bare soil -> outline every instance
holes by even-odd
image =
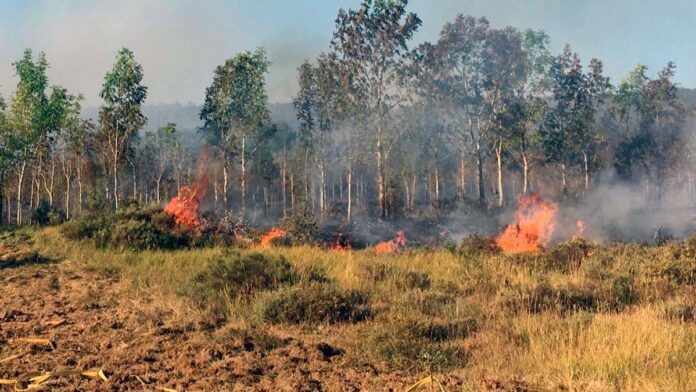
[[[344,332],[349,326],[334,326],[335,330],[314,331],[292,327],[261,331],[238,329],[220,319],[189,316],[179,307],[172,306],[145,289],[135,294],[132,286],[89,270],[68,260],[58,261],[29,258],[27,262],[0,262],[0,379],[15,379],[30,371],[84,371],[95,368],[102,369],[108,378],[108,382],[77,375],[53,377],[40,390],[134,390],[221,391],[320,391],[403,390],[424,375],[381,372],[373,365],[356,363],[347,359]],[[452,390],[463,382],[454,376],[442,381]],[[25,343],[22,338],[50,339],[51,345]],[[13,385],[0,385],[0,391],[13,389]]]

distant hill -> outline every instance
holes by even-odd
[[[696,105],[696,88],[679,88],[677,94],[680,99],[684,102],[685,106],[692,106],[692,107]]]

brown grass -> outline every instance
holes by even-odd
[[[261,330],[272,328],[303,334],[329,328],[345,342],[346,367],[369,363],[377,368],[399,372],[414,379],[432,373],[454,375],[465,381],[462,388],[520,388],[588,390],[685,391],[696,389],[696,302],[696,259],[688,242],[657,247],[630,245],[597,246],[587,253],[563,248],[538,256],[509,256],[488,252],[415,251],[381,256],[369,251],[337,252],[308,247],[276,248],[261,250],[265,255],[284,257],[291,264],[298,281],[267,289],[242,300],[222,292],[209,304],[196,304],[183,290],[215,260],[229,256],[231,249],[223,247],[176,251],[117,252],[63,239],[56,228],[48,228],[35,233],[33,248],[48,258],[65,259],[124,283],[136,298],[139,292],[156,293],[159,299],[184,317],[209,317],[211,309],[223,308],[226,322]],[[332,316],[337,302],[349,315],[354,304],[371,317],[343,317],[298,315],[286,304],[300,297],[296,312],[316,312]],[[305,290],[321,294],[321,303],[312,303]],[[563,255],[569,255],[573,266],[559,265]],[[287,308],[268,311],[267,303]],[[242,254],[258,250],[234,250]],[[258,314],[282,315],[264,318]],[[360,303],[351,304],[351,298],[358,298]]]

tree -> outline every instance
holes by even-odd
[[[226,208],[228,205],[228,167],[231,156],[236,155],[240,156],[242,207],[242,215],[246,214],[247,184],[247,161],[262,143],[260,128],[270,120],[267,105],[268,100],[265,88],[265,77],[269,64],[264,50],[260,48],[253,52],[243,51],[216,68],[211,86],[206,89],[205,102],[199,116],[204,123],[202,131],[209,143],[220,147],[223,154],[223,196]]]
[[[177,141],[176,136],[176,124],[170,122],[165,125],[154,132],[146,132],[144,149],[146,150],[146,156],[151,160],[152,174],[155,186],[155,200],[158,205],[161,201],[161,195],[162,181],[165,174],[173,166],[174,156],[174,152]]]
[[[10,142],[13,158],[18,164],[17,170],[17,189],[16,194],[17,208],[16,219],[17,223],[22,223],[22,192],[26,171],[29,165],[37,156],[44,157],[48,155],[57,132],[60,128],[63,121],[70,96],[65,89],[55,86],[51,87],[51,94],[47,95],[48,85],[48,79],[46,75],[48,63],[44,54],[40,52],[35,61],[32,55],[32,51],[27,49],[20,60],[14,63],[15,71],[19,79],[16,90],[11,101],[9,115],[9,125],[13,131]]]
[[[133,52],[125,47],[118,52],[114,66],[105,76],[100,95],[104,102],[100,109],[100,119],[101,123],[100,136],[105,148],[107,158],[113,178],[113,190],[114,206],[118,210],[119,202],[119,167],[138,136],[138,132],[148,120],[141,112],[141,108],[147,96],[147,87],[142,85],[143,73],[142,66],[136,62]]]
[[[548,161],[559,164],[561,176],[561,187],[563,194],[568,194],[567,177],[567,168],[582,159],[586,177],[586,187],[589,181],[589,169],[588,156],[594,143],[596,136],[593,129],[595,102],[608,86],[608,81],[601,76],[601,63],[593,59],[590,74],[584,75],[581,62],[577,54],[572,52],[570,46],[566,45],[562,54],[553,59],[550,71],[552,87],[552,101],[546,112],[544,124],[542,128],[541,135],[545,153]]]
[[[374,147],[379,215],[387,217],[385,171],[389,153],[402,133],[387,135],[386,122],[392,109],[399,104],[402,98],[398,93],[397,74],[405,59],[408,49],[407,44],[422,22],[414,13],[406,13],[407,0],[364,0],[359,9],[346,11],[342,9],[338,13],[334,35],[331,46],[341,60],[346,73],[346,78],[352,86],[349,90],[353,102],[364,111],[366,125],[373,128],[373,133],[369,137]]]
[[[56,149],[57,154],[61,164],[61,168],[65,181],[65,194],[64,205],[66,218],[70,218],[71,214],[71,187],[74,174],[77,170],[78,176],[78,204],[81,210],[82,200],[82,162],[86,153],[87,147],[87,127],[84,121],[80,117],[82,96],[68,96],[65,102],[64,113]]]

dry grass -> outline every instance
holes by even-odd
[[[443,251],[418,251],[379,256],[370,250],[343,253],[308,247],[238,250],[243,255],[254,251],[286,258],[299,278],[298,282],[263,291],[242,300],[222,293],[209,308],[223,308],[228,321],[254,328],[277,328],[312,332],[328,322],[333,333],[344,336],[347,365],[368,362],[379,368],[402,371],[412,376],[434,373],[454,374],[464,379],[471,390],[485,387],[590,390],[681,391],[696,390],[696,323],[694,317],[696,290],[696,258],[689,242],[658,247],[616,245],[597,247],[586,257],[565,248],[539,256],[509,256],[485,252],[478,254]],[[116,251],[95,248],[92,244],[64,240],[57,229],[50,228],[34,233],[34,249],[47,257],[62,258],[124,282],[136,297],[140,291],[153,293],[188,317],[206,317],[207,308],[194,305],[184,289],[216,259],[227,257],[233,250],[222,247],[175,251]],[[333,312],[333,302],[350,309],[349,298],[357,297],[369,308],[370,318],[334,318],[292,314],[293,309],[266,309],[264,304],[287,304],[287,294],[304,300],[296,312]],[[302,290],[304,286],[329,296],[314,304]],[[575,265],[567,268],[558,264],[564,253],[569,251]],[[260,316],[259,309],[277,315],[278,325]]]

